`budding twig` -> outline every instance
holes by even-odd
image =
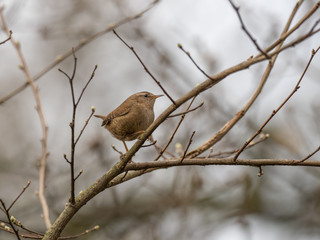
[[[64,153],[64,158],[70,165],[70,201],[73,205],[75,202],[75,183],[76,179],[80,176],[82,172],[80,170],[80,173],[75,177],[74,169],[75,161],[75,149],[78,142],[89,122],[95,111],[94,107],[91,108],[91,113],[89,117],[86,121],[79,134],[77,138],[75,136],[76,111],[82,97],[89,84],[92,80],[95,74],[96,68],[97,70],[97,65],[95,65],[90,77],[85,85],[82,90],[78,98],[77,99],[75,98],[74,85],[74,80],[76,72],[77,66],[77,57],[76,57],[74,48],[72,48],[72,52],[74,60],[74,65],[72,75],[70,76],[65,72],[63,70],[59,69],[58,70],[67,77],[70,86],[73,106],[72,119],[69,125],[71,129],[71,152],[70,161]]]

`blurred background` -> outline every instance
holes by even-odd
[[[251,167],[234,166],[215,166],[197,167],[193,166],[159,170],[106,190],[97,196],[79,211],[62,234],[67,235],[76,234],[99,224],[100,229],[80,239],[117,239],[122,240],[149,239],[158,240],[181,239],[231,239],[235,240],[250,239],[320,239],[320,171],[316,168],[292,167],[263,167],[263,176],[257,177],[259,169]],[[215,74],[244,60],[257,53],[256,48],[241,29],[239,21],[228,1],[162,0],[141,17],[118,28],[117,32],[135,49],[147,66],[175,100],[206,79],[177,46],[179,42],[208,74]],[[149,5],[151,1],[106,0],[78,1],[48,0],[1,0],[0,6],[5,6],[4,13],[14,38],[20,42],[22,51],[32,74],[36,75],[59,56],[93,34],[126,17],[138,13]],[[42,211],[36,193],[38,186],[38,166],[41,153],[41,126],[35,107],[35,101],[31,89],[27,88],[0,106],[0,198],[9,204],[20,192],[29,179],[32,184],[10,212],[14,216],[31,229],[41,232],[46,230],[41,216]],[[95,76],[85,93],[77,111],[76,128],[78,133],[95,105],[96,114],[107,114],[133,93],[143,91],[161,94],[161,90],[144,70],[132,52],[121,43],[113,33],[107,33],[79,50],[76,54],[78,61],[75,83],[77,97],[91,74],[95,64],[99,65]],[[302,159],[319,146],[320,124],[320,101],[319,94],[320,58],[319,53],[314,59],[298,91],[265,129],[270,136],[268,140],[243,153],[240,158],[277,158]],[[58,67],[71,75],[73,68],[73,57],[68,57],[37,81],[43,108],[49,130],[46,193],[52,221],[60,214],[69,198],[69,167],[62,155],[70,153],[70,127],[72,105],[69,84],[65,76],[59,72]],[[204,101],[204,106],[195,112],[188,114],[168,151],[175,153],[175,144],[179,143],[186,147],[192,132],[197,131],[190,149],[198,147],[223,126],[249,99],[259,82],[268,62],[263,62],[226,78],[220,83],[197,97],[193,107]],[[311,50],[320,46],[319,36],[317,35],[281,54],[261,95],[243,119],[228,133],[224,139],[213,147],[213,153],[232,150],[240,147],[292,91],[310,58]],[[118,161],[119,156],[111,147],[124,151],[123,145],[100,126],[101,120],[92,119],[79,142],[76,152],[76,171],[85,170],[76,183],[76,192],[88,187]],[[287,0],[253,1],[236,1],[246,26],[262,47],[266,47],[279,36],[296,2]],[[17,55],[10,42],[0,45],[0,99],[25,82],[25,75],[18,67],[20,63]],[[160,146],[165,146],[179,119],[171,118],[163,123],[153,134]],[[135,156],[134,161],[152,161],[157,154],[154,148],[143,148]],[[309,31],[319,16],[319,11],[289,39]],[[157,100],[155,107],[156,117],[170,105],[170,101],[164,97]],[[309,0],[304,3],[294,19],[294,24],[317,2]],[[16,239],[13,235],[0,231],[0,239]],[[2,30],[0,36],[1,41],[7,37]],[[5,215],[1,212],[0,219],[5,221]],[[319,153],[312,158],[319,159]]]

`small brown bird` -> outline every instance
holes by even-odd
[[[130,141],[138,138],[151,124],[154,120],[154,106],[155,100],[164,95],[154,95],[148,92],[139,92],[128,97],[123,103],[110,113],[106,116],[98,115],[94,115],[95,117],[103,119],[102,125],[116,138],[122,141],[128,153],[128,149],[125,142],[126,141]]]

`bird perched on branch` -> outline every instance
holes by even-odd
[[[110,113],[106,116],[100,115],[94,115],[94,116],[103,120],[101,126],[105,127],[114,137],[122,141],[128,153],[128,149],[125,142],[126,141],[130,141],[138,138],[151,124],[154,120],[154,106],[155,100],[164,95],[155,95],[149,92],[144,91],[132,95],[126,99],[123,103]]]

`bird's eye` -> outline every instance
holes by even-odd
[[[144,97],[147,98],[148,96],[148,94],[145,94]]]

